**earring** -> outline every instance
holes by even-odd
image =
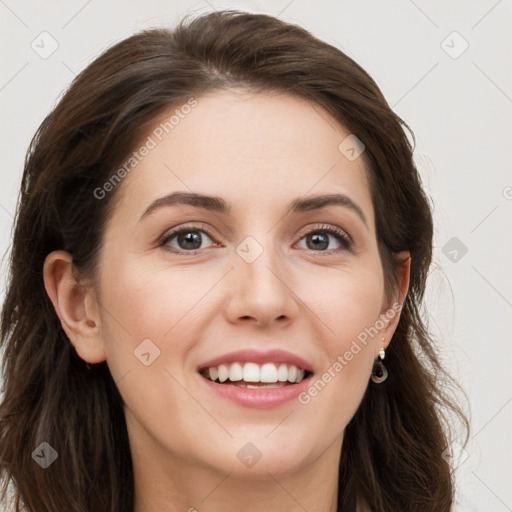
[[[92,370],[90,369],[92,368],[90,364],[86,362],[86,363],[85,365],[88,370]]]
[[[388,376],[388,372],[386,368],[381,361],[385,358],[385,350],[382,348],[379,353],[379,355],[377,359],[374,363],[371,376],[372,381],[379,384],[386,380]]]

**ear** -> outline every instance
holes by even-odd
[[[72,256],[67,251],[54,251],[48,255],[45,261],[43,274],[46,291],[53,305],[65,332],[80,357],[88,363],[98,363],[106,360],[106,350],[100,332],[100,307],[90,290],[76,280],[73,272],[74,268]]]
[[[410,279],[410,271],[411,257],[409,251],[402,251],[394,255],[400,262],[397,268],[398,293],[393,302],[384,307],[380,318],[384,321],[385,327],[380,330],[378,343],[376,347],[377,353],[382,348],[386,349],[390,342],[398,324],[405,299],[408,291]]]

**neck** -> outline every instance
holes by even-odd
[[[337,508],[336,502],[337,498],[336,488],[328,488],[323,481],[321,487],[299,486],[288,479],[279,479],[271,476],[266,480],[248,482],[239,480],[227,475],[214,477],[207,477],[195,486],[190,482],[184,487],[177,489],[175,480],[170,480],[166,483],[160,478],[159,482],[144,488],[137,484],[135,495],[134,512],[220,512],[267,512],[271,510],[285,510],[289,512],[336,512]],[[203,478],[204,473],[196,472],[197,479]]]

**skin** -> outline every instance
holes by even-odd
[[[348,349],[359,334],[393,306],[396,299],[402,304],[409,285],[410,253],[401,253],[404,262],[397,275],[400,284],[393,301],[385,301],[383,273],[377,247],[373,208],[362,157],[349,161],[337,148],[350,133],[318,106],[288,95],[253,94],[243,90],[228,90],[197,97],[198,105],[145,157],[116,190],[116,206],[108,223],[95,281],[79,287],[72,275],[72,258],[67,252],[57,251],[48,256],[44,273],[47,290],[67,334],[82,359],[92,364],[106,360],[125,403],[125,412],[135,473],[135,512],[178,511],[336,511],[338,465],[344,429],[356,410],[369,383],[372,366],[381,348],[386,348],[398,324],[398,312],[307,405],[294,400],[273,409],[243,407],[212,393],[204,386],[195,368],[209,359],[241,348],[284,349],[311,362],[317,379]],[[220,196],[233,207],[229,216],[187,205],[166,206],[139,220],[151,202],[176,190]],[[348,195],[363,210],[368,226],[349,208],[337,205],[300,213],[288,213],[287,203],[297,198],[336,192]],[[162,247],[155,242],[163,234],[186,223],[202,224],[212,235],[200,231],[201,249],[188,249],[175,238]],[[354,240],[354,252],[348,251],[334,235],[326,234],[327,248],[316,248],[305,235],[318,231],[321,224],[339,227]],[[134,349],[147,338],[159,348],[161,354],[147,367],[134,356]],[[264,252],[250,264],[235,251],[248,235],[257,240]],[[250,441],[261,451],[262,459],[248,469],[236,455]],[[155,126],[171,115],[175,107],[155,122]]]

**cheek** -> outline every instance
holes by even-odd
[[[187,324],[185,317],[191,312],[211,286],[210,280],[205,279],[205,275],[191,269],[166,266],[135,264],[119,261],[107,275],[104,271],[103,291],[102,295],[105,305],[120,324],[134,337],[155,337],[161,339]]]
[[[202,412],[190,407],[189,397],[177,382],[185,383],[187,369],[183,365],[195,341],[200,338],[202,327],[198,320],[199,302],[212,285],[205,275],[189,269],[137,264],[119,259],[113,264],[105,265],[102,269],[101,295],[102,311],[102,335],[107,347],[108,366],[126,405],[133,415],[143,424],[153,424],[157,410],[163,424],[177,423],[190,421],[192,415]],[[176,417],[170,415],[170,411],[175,411]]]
[[[196,335],[197,323],[192,321],[196,305],[208,288],[203,275],[202,283],[192,271],[155,267],[147,268],[118,260],[113,264],[105,265],[102,269],[101,294],[102,313],[102,336],[106,345],[108,365],[115,381],[130,372],[130,381],[139,380],[148,383],[159,375],[169,378],[165,371],[184,359]],[[159,389],[162,385],[155,380],[149,389]]]
[[[209,301],[219,289],[216,285],[225,273],[225,269],[216,269],[206,266],[201,273],[196,266],[176,265],[171,267],[168,263],[151,261],[147,262],[134,258],[118,258],[105,264],[102,268],[101,295],[103,313],[102,335],[106,345],[108,365],[115,382],[129,375],[121,384],[121,391],[129,404],[139,403],[141,385],[146,390],[140,406],[145,410],[150,402],[155,404],[155,410],[160,409],[162,400],[161,390],[166,389],[164,402],[177,403],[187,398],[169,391],[168,386],[174,384],[174,388],[179,389],[172,376],[185,385],[191,385],[192,374],[190,364],[194,359],[191,355],[208,326],[215,308]]]
[[[379,317],[382,305],[383,280],[381,269],[376,265],[361,266],[357,268],[334,270],[314,275],[304,275],[302,282],[303,289],[302,293],[308,306],[315,314],[325,328],[325,340],[329,353],[343,351],[349,348],[351,340],[356,338],[375,324]]]
[[[308,305],[328,328],[322,331],[326,333],[322,340],[322,347],[327,357],[321,370],[314,377],[310,386],[299,400],[311,416],[322,415],[328,410],[333,433],[340,433],[356,411],[368,385],[374,358],[374,346],[382,341],[379,334],[382,291],[382,274],[378,266],[368,266],[364,272],[344,272],[328,283],[318,279],[312,279],[308,286],[313,292],[309,297]],[[316,282],[316,289],[311,285]]]
[[[352,389],[355,393],[364,391],[373,362],[374,356],[374,345],[380,343],[382,337],[379,332],[382,327],[380,319],[381,304],[381,285],[380,274],[365,273],[345,281],[345,287],[338,300],[337,315],[333,317],[336,335],[329,346],[328,351],[330,355],[330,372],[342,376],[338,381],[338,387],[343,393],[343,389]]]

